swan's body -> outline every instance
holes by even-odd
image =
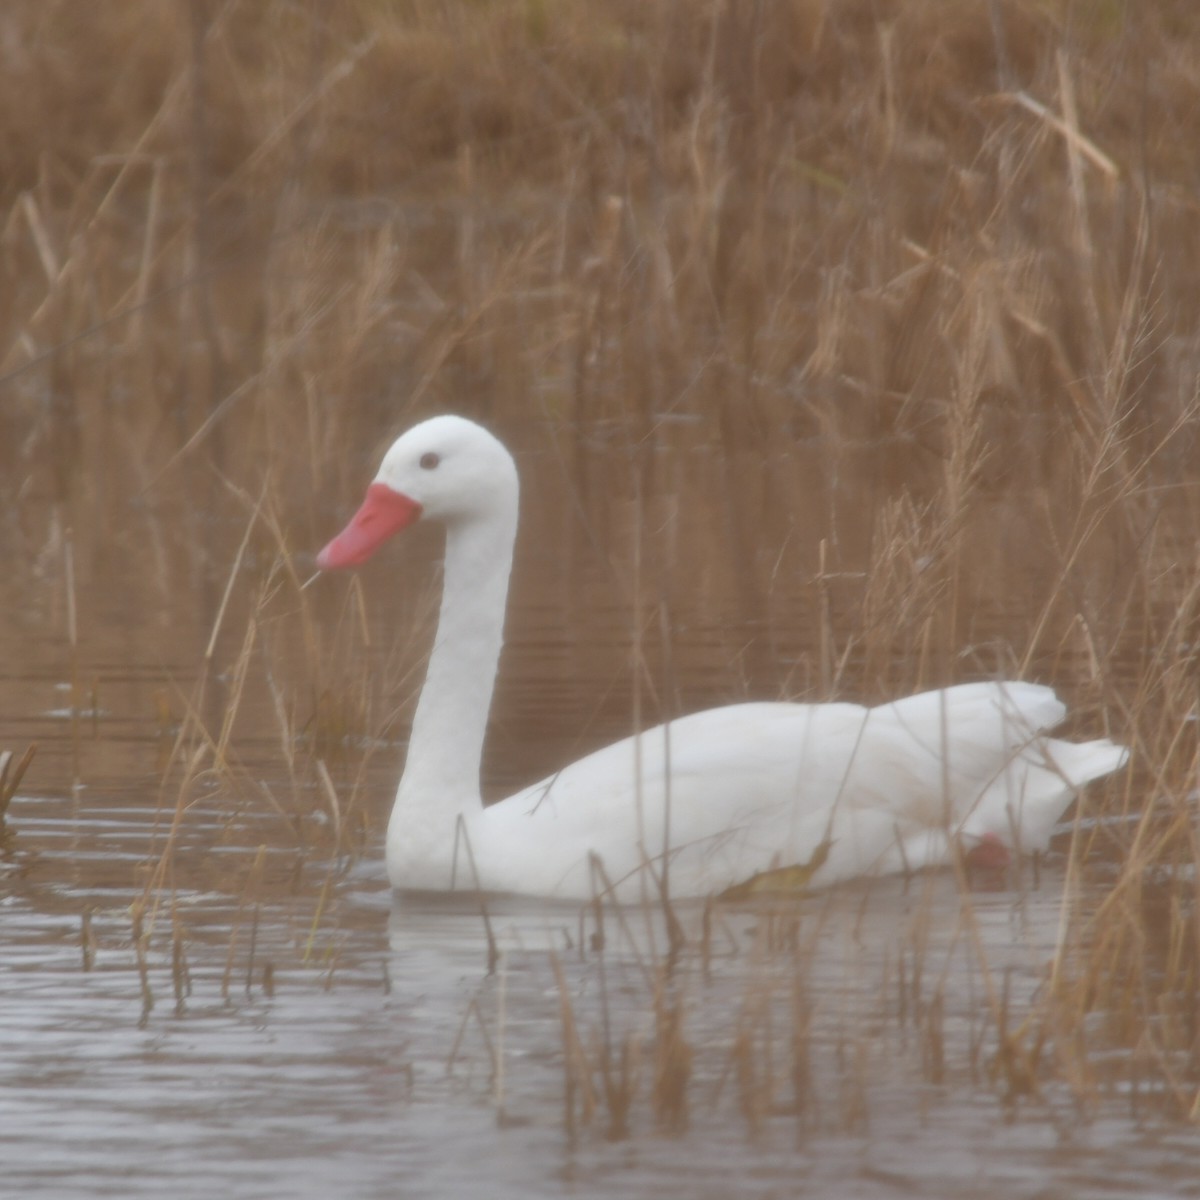
[[[868,709],[852,704],[746,703],[699,712],[604,748],[487,809],[480,797],[480,759],[499,655],[517,517],[517,476],[512,457],[493,436],[467,420],[446,416],[423,422],[392,445],[358,515],[317,559],[324,568],[361,563],[393,533],[422,516],[443,521],[447,535],[441,615],[387,836],[388,875],[396,888],[441,890],[461,886],[532,895],[587,899],[610,881],[621,899],[656,898],[666,866],[673,897],[718,894],[774,868],[804,867],[805,882],[818,887],[854,877],[949,864],[959,850],[981,845],[1027,851],[1043,848],[1055,823],[1083,785],[1122,766],[1127,751],[1106,740],[1075,744],[1040,736],[1066,716],[1052,690],[1023,682],[967,684]],[[475,869],[470,867],[460,831],[465,831]]]

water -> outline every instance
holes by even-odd
[[[208,754],[193,777],[171,750],[195,691],[225,579],[167,545],[175,591],[136,584],[156,577],[138,542],[105,559],[98,531],[76,530],[80,628],[72,648],[58,558],[0,585],[7,622],[0,636],[0,689],[6,746],[38,742],[39,754],[9,813],[10,842],[0,862],[0,1193],[15,1196],[445,1197],[624,1196],[1053,1197],[1195,1195],[1200,1153],[1193,1129],[1165,1118],[1149,1083],[1101,1095],[1046,1069],[1027,1091],[992,1070],[999,1009],[1010,1032],[1037,1003],[1061,928],[1063,895],[1094,903],[1053,856],[1040,870],[964,896],[949,875],[841,890],[777,915],[730,912],[709,923],[695,905],[680,912],[690,944],[668,970],[666,934],[658,917],[605,915],[601,948],[594,913],[528,902],[493,902],[496,968],[473,900],[392,896],[382,873],[382,828],[400,760],[414,667],[428,634],[430,538],[405,550],[398,600],[395,563],[364,577],[366,634],[345,633],[345,583],[310,588],[321,644],[319,669],[305,659],[294,607],[254,610],[249,564],[216,643],[199,719],[214,735],[237,700],[223,768]],[[719,563],[687,589],[664,590],[661,556],[648,555],[645,579],[630,573],[633,515],[618,504],[588,508],[583,538],[553,498],[553,463],[533,454],[509,640],[487,764],[488,788],[497,795],[628,729],[634,694],[647,722],[671,709],[810,688],[822,679],[811,579],[797,564],[815,542],[768,523],[751,564],[775,581],[762,603],[746,604],[727,535],[704,547],[719,519],[696,508],[672,534],[670,507],[656,509],[677,562]],[[323,687],[356,717],[328,761],[341,808],[332,813],[310,759]],[[996,616],[981,605],[960,638],[980,646],[996,632]],[[232,563],[242,528],[233,522],[209,546],[216,564]],[[258,637],[241,694],[236,663],[252,616]],[[655,640],[665,596],[672,616],[673,645]],[[711,497],[712,475],[700,459],[690,486]],[[667,1015],[677,1005],[682,1038],[671,1058]],[[672,1078],[687,1102],[671,1107]]]
[[[668,986],[682,1001],[693,1056],[686,1129],[666,1133],[653,1117],[651,1052],[642,1046],[628,1136],[614,1142],[603,1098],[589,1124],[567,1133],[558,960],[584,1044],[599,1062],[605,1000],[614,1053],[628,1035],[644,1040],[653,1027],[653,994],[635,954],[664,948],[661,931],[607,921],[604,953],[587,948],[593,924],[572,909],[515,901],[496,903],[491,915],[502,957],[490,976],[481,920],[471,900],[392,899],[373,854],[337,880],[314,934],[314,882],[253,906],[221,891],[182,886],[174,896],[189,984],[176,1004],[167,912],[148,939],[147,976],[155,1003],[146,1011],[128,909],[152,835],[145,810],[103,802],[20,798],[11,813],[19,844],[4,876],[0,1128],[7,1194],[50,1196],[617,1196],[1096,1196],[1195,1195],[1196,1140],[1188,1129],[1102,1109],[1085,1120],[1058,1086],[1010,1105],[986,1080],[989,1040],[983,977],[962,925],[962,901],[952,880],[890,881],[805,902],[796,932],[802,950],[763,950],[764,917],[732,912],[711,937],[708,965],[686,955]],[[975,893],[970,901],[994,980],[1004,980],[1015,1011],[1036,991],[1056,934],[1063,877],[1048,868],[1034,892]],[[930,1070],[927,1017],[898,1018],[899,961],[918,962],[930,978],[919,990],[929,1002],[933,977],[946,976],[939,1028],[945,1066]],[[254,831],[231,832],[213,812],[198,815],[191,854],[251,855]],[[810,1078],[797,1105],[787,1018],[798,985],[809,1007]],[[760,1113],[749,1117],[734,1058],[740,1034],[758,1044],[747,1071],[780,1075]],[[82,911],[90,913],[91,969],[83,969]],[[681,914],[694,932],[701,913]]]

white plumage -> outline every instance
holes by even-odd
[[[929,692],[870,709],[851,704],[744,703],[696,713],[594,752],[498,804],[482,807],[478,772],[499,654],[517,518],[517,474],[510,454],[489,432],[462,418],[443,416],[423,422],[394,442],[356,517],[317,559],[326,569],[362,562],[392,534],[418,518],[440,520],[447,529],[445,573],[438,630],[387,835],[388,874],[396,888],[439,890],[476,885],[459,832],[465,829],[480,884],[488,891],[586,899],[610,880],[620,900],[656,899],[666,863],[672,897],[719,894],[767,871],[789,868],[809,886],[823,886],[855,877],[947,865],[960,850],[986,844],[1026,852],[1044,847],[1057,820],[1083,785],[1124,765],[1127,751],[1107,740],[1073,743],[1041,736],[1065,717],[1065,708],[1049,688],[1021,682],[975,683]]]

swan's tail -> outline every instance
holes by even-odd
[[[1121,769],[1129,759],[1128,749],[1105,738],[1079,743],[1037,736],[1012,760],[1006,770],[984,791],[973,810],[962,823],[960,835],[966,843],[991,833],[1022,854],[1046,848],[1054,829],[1086,784]]]
[[[1022,682],[972,683],[909,697],[893,704],[894,713],[911,729],[934,730],[939,749],[945,747],[955,803],[951,807],[959,839],[967,845],[991,836],[1022,853],[1044,849],[1056,824],[1086,784],[1120,769],[1128,761],[1128,749],[1107,739],[1076,743],[1043,735],[1063,721],[1068,710],[1050,688]]]
[[[1100,739],[1082,743],[1073,743],[1058,739],[1043,739],[1041,744],[1049,761],[1061,779],[1077,792],[1088,783],[1118,770],[1128,762],[1129,749],[1108,739]]]

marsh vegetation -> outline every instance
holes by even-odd
[[[454,410],[489,424],[518,453],[524,485],[513,611],[484,775],[498,795],[615,736],[703,705],[752,696],[877,701],[944,683],[1003,676],[1052,683],[1071,704],[1074,736],[1108,736],[1132,748],[1131,768],[1090,791],[1050,855],[978,894],[945,877],[749,912],[684,911],[686,948],[671,957],[664,931],[600,912],[504,922],[492,974],[477,914],[456,913],[436,1021],[398,1020],[382,1088],[398,1123],[419,1106],[422,1064],[448,1070],[436,1104],[477,1103],[517,1139],[524,1120],[588,1147],[736,1128],[746,1163],[775,1161],[781,1121],[803,1148],[888,1129],[888,1107],[958,1105],[1075,1128],[1133,1113],[1173,1137],[1200,1117],[1200,926],[1197,873],[1198,480],[1200,19],[1189,0],[657,3],[524,0],[302,3],[10,0],[0,13],[0,555],[0,744],[40,747],[9,807],[3,881],[8,903],[29,916],[24,954],[71,939],[59,985],[101,964],[133,981],[96,1025],[270,1018],[279,995],[380,995],[401,1015],[405,962],[433,972],[438,919],[380,917],[376,859],[437,600],[436,540],[417,535],[401,554],[335,586],[312,576],[312,554],[344,521],[389,440],[422,415]]]

